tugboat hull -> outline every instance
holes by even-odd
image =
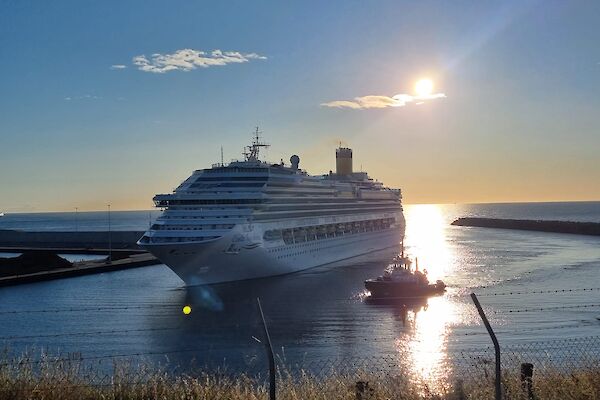
[[[434,284],[424,285],[419,285],[399,284],[398,282],[381,280],[367,280],[365,283],[365,287],[371,294],[371,298],[376,299],[407,298],[417,298],[433,296],[438,294],[442,294],[445,290],[445,285],[443,282],[439,281]]]

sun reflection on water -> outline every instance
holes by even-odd
[[[418,258],[419,265],[421,269],[427,269],[429,278],[432,281],[442,279],[450,273],[454,262],[454,258],[447,240],[446,231],[448,224],[444,217],[441,207],[437,205],[413,205],[406,207],[405,213],[406,221],[406,231],[404,243],[408,255],[412,258]]]
[[[400,356],[410,360],[413,378],[417,381],[427,384],[430,389],[441,390],[444,383],[448,383],[447,352],[448,338],[451,326],[459,321],[457,308],[447,296],[429,298],[427,306],[423,311],[413,312],[411,333],[396,340],[396,347]],[[443,280],[451,274],[454,268],[455,256],[448,242],[446,234],[447,224],[440,206],[434,205],[415,205],[408,206],[405,212],[407,222],[405,240],[406,253],[413,259],[418,258],[419,269],[427,269],[429,280],[433,282],[438,279]]]

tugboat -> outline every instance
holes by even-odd
[[[383,275],[373,279],[369,279],[365,281],[365,287],[371,294],[371,299],[390,299],[413,298],[422,298],[443,293],[446,287],[443,281],[437,280],[435,284],[430,284],[427,278],[427,271],[419,272],[418,263],[416,259],[416,266],[414,271],[411,270],[411,261],[403,254],[395,258],[393,263],[387,268]]]

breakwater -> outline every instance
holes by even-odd
[[[465,217],[453,221],[451,225],[459,226],[480,227],[506,229],[535,231],[574,234],[600,236],[600,223],[588,222],[561,221],[549,220],[532,220],[510,219],[482,218]]]
[[[101,231],[75,232],[39,232],[12,230],[0,230],[0,252],[13,252],[24,253],[19,257],[4,259],[0,263],[0,286],[4,286],[107,272],[158,264],[160,263],[157,259],[137,246],[136,242],[142,236],[143,232],[133,231],[115,231],[111,232]],[[112,254],[112,262],[107,259],[86,261],[70,264],[56,254],[70,254]],[[62,259],[66,264],[60,263]]]
[[[160,261],[147,252],[141,254],[134,254],[115,260],[109,261],[108,259],[85,261],[73,263],[68,263],[64,265],[57,264],[48,254],[43,257],[47,260],[38,264],[28,265],[24,266],[19,258],[15,258],[12,264],[11,259],[3,261],[9,268],[5,271],[0,271],[0,286],[7,286],[65,278],[109,272],[146,266],[160,264]],[[49,260],[55,262],[51,267]],[[54,256],[60,260],[60,257]]]
[[[109,249],[109,236],[112,250],[124,249],[125,250],[138,250],[139,248],[136,243],[138,239],[145,233],[141,231],[115,231],[109,232],[105,231],[69,232],[31,231],[9,230],[0,230],[0,247],[58,249],[75,249],[79,252],[83,249]]]

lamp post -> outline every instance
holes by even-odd
[[[75,218],[76,232],[78,232],[78,207],[75,207]]]
[[[111,212],[110,214],[111,209],[111,205],[109,203],[108,205],[108,241],[109,249],[108,264],[112,263],[112,250],[111,231]]]

